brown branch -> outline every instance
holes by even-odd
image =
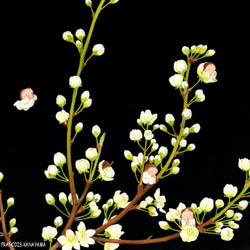
[[[12,246],[11,237],[11,233],[10,235],[7,231],[5,220],[5,216],[3,207],[2,198],[2,190],[0,190],[0,209],[1,219],[0,219],[1,221],[3,233],[3,235],[10,249],[10,250],[14,250],[16,249]]]
[[[180,233],[175,233],[175,234],[159,238],[152,239],[136,240],[128,240],[116,239],[112,239],[100,237],[91,237],[97,242],[108,242],[120,244],[135,245],[140,245],[149,244],[165,242],[179,237],[180,235]]]

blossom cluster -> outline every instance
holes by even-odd
[[[12,218],[9,222],[9,226],[10,228],[8,233],[11,235],[16,233],[18,232],[18,228],[16,226],[16,218]],[[7,207],[4,212],[4,216],[6,214],[10,207],[12,207],[15,203],[15,199],[12,197],[11,197],[7,199],[6,204],[7,202]],[[4,177],[4,175],[1,171],[0,173],[0,183],[1,183]],[[1,231],[0,235],[3,236],[3,234]],[[6,228],[6,225],[5,226]]]
[[[88,245],[92,245],[96,243],[95,242],[91,237],[95,234],[95,230],[91,229],[87,230],[85,225],[82,221],[78,224],[77,229],[78,230],[74,232],[70,229],[66,230],[66,234],[59,237],[57,238],[58,242],[62,245],[62,249],[72,249],[72,247],[75,249],[80,249],[80,246],[85,247],[85,248],[90,246]],[[57,233],[57,228],[60,223],[60,218],[56,218],[54,222],[56,226],[56,227],[47,226],[42,229],[42,236],[45,242],[47,240],[51,243],[53,239],[55,239],[56,236],[58,232]]]
[[[64,124],[67,125],[67,122],[69,118],[69,113],[65,110],[64,109],[64,105],[65,107],[67,101],[65,97],[61,94],[56,97],[56,103],[61,109],[61,111],[58,111],[56,114],[56,118],[60,124]],[[86,90],[81,94],[80,99],[81,102],[79,108],[75,111],[75,115],[79,114],[83,109],[88,108],[90,107],[92,103],[92,99],[90,98],[90,94],[88,90]],[[77,89],[82,86],[82,81],[80,77],[78,76],[71,76],[69,80],[69,86],[72,88]],[[82,123],[78,123],[76,126],[76,131],[78,128],[78,132],[80,132],[82,128]]]
[[[148,196],[144,199],[146,200],[141,201],[138,207],[139,210],[149,213],[149,215],[153,217],[158,216],[157,208],[161,213],[165,213],[167,212],[163,209],[165,205],[166,199],[167,198],[163,195],[160,195],[160,188],[159,188],[155,191],[154,196],[154,198],[150,196]]]
[[[234,229],[238,229],[240,224],[236,223],[241,220],[243,216],[241,212],[235,212],[234,208],[243,211],[248,207],[249,202],[245,199],[238,202],[238,198],[230,203],[231,199],[236,197],[238,193],[238,188],[230,184],[226,184],[223,189],[223,195],[229,199],[228,205],[225,206],[225,202],[221,199],[214,200],[211,198],[206,197],[201,200],[198,207],[194,202],[188,209],[184,203],[180,202],[176,209],[170,208],[166,215],[166,221],[159,221],[159,226],[164,230],[180,230],[180,236],[184,242],[190,242],[196,240],[199,234],[198,226],[196,228],[196,223],[200,226],[203,222],[206,214],[211,212],[216,207],[215,215],[213,218],[214,223],[211,223],[214,225],[205,228],[205,232],[207,233],[220,235],[222,240],[229,241],[233,238],[234,234]],[[249,160],[245,158],[239,160],[239,168],[243,168],[243,161],[246,165],[250,163]],[[238,197],[243,198],[250,197],[250,193],[246,193],[242,192],[244,193]],[[170,226],[169,222],[174,223],[179,229],[175,229]],[[249,171],[247,166],[245,171]]]

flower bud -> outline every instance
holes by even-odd
[[[63,33],[63,39],[68,42],[74,42],[74,38],[72,33],[69,31],[67,31]]]
[[[200,55],[205,53],[207,49],[207,45],[201,45],[203,44],[199,45],[196,47],[196,53],[199,53]]]
[[[14,234],[18,232],[18,228],[17,227],[13,227],[11,228],[9,233],[12,234]]]
[[[191,143],[193,144],[189,144],[187,148],[187,151],[191,151],[195,150],[196,147],[195,144]]]
[[[240,221],[242,219],[243,215],[241,213],[237,212],[236,214],[235,212],[233,219],[237,221]]]
[[[186,120],[191,119],[192,115],[192,111],[190,109],[186,108],[182,113],[183,120],[184,118]]]
[[[84,30],[82,29],[78,29],[75,34],[76,36],[79,40],[83,40],[83,39],[86,35]]]
[[[84,123],[80,122],[76,124],[75,129],[76,133],[79,133],[83,128],[83,124]]]
[[[100,56],[104,54],[105,49],[103,45],[101,44],[97,44],[93,47],[92,51],[93,55]]]
[[[71,78],[70,76],[69,83],[70,87],[75,88],[80,88],[78,87],[82,86],[82,82],[80,77],[78,76],[72,76]]]
[[[160,130],[164,132],[167,132],[167,127],[165,125],[161,124],[160,126]]]
[[[133,154],[128,150],[125,150],[124,153],[124,155],[127,160],[131,160],[132,162],[133,158]]]
[[[56,99],[56,103],[59,107],[63,108],[63,107],[66,103],[66,98],[62,95],[58,95]]]
[[[222,208],[224,205],[224,201],[220,199],[217,199],[215,202],[216,208]]]
[[[177,141],[176,138],[173,137],[171,140],[171,145],[174,147]]]
[[[243,170],[244,171],[249,171],[250,169],[250,160],[246,159],[248,158],[242,158],[244,159],[239,159],[238,164],[239,168]]]
[[[176,88],[180,88],[182,87],[183,77],[181,74],[177,74],[173,75],[173,76],[169,78],[169,81],[172,86]]]
[[[57,234],[57,229],[53,227],[49,226],[45,227],[43,227],[42,232],[42,237],[44,240],[45,241],[50,240],[50,241],[54,239]]]
[[[54,164],[57,166],[62,167],[66,162],[66,158],[62,153],[58,152],[55,154],[54,155]]]
[[[134,141],[138,141],[142,138],[142,134],[141,130],[137,129],[135,129],[131,131],[129,136],[130,138],[130,140]]]
[[[175,119],[173,115],[171,114],[166,114],[165,119],[166,123],[170,125],[171,126],[173,126],[175,121]]]
[[[14,218],[10,220],[9,223],[9,224],[11,228],[15,226],[16,224],[16,219]]]
[[[92,104],[92,99],[89,99],[85,102],[84,103],[83,108],[89,108]]]
[[[198,133],[199,132],[201,127],[200,128],[200,124],[196,123],[198,124],[194,124],[190,129],[189,132],[192,133]]]
[[[55,205],[55,199],[52,195],[48,193],[48,194],[45,195],[45,198],[48,205]]]
[[[79,159],[81,160],[77,160],[75,164],[77,171],[78,169],[79,174],[81,174],[85,172],[86,173],[90,172],[88,171],[90,167],[90,164],[88,160],[84,159]]]
[[[110,3],[113,4],[117,3],[119,0],[110,0]]]
[[[183,75],[187,69],[187,65],[185,61],[183,60],[179,60],[175,62],[174,65],[174,70],[175,72],[180,74]]]
[[[86,150],[85,154],[86,158],[87,158],[91,161],[94,161],[98,155],[97,149],[95,148],[90,148]]]
[[[173,167],[170,169],[170,173],[174,175],[178,174],[180,170],[180,168],[178,167]]]
[[[154,163],[157,167],[162,161],[162,160],[160,156],[158,155],[157,154],[154,158]]]
[[[63,225],[63,220],[61,216],[59,216],[55,218],[54,223],[55,227],[57,228],[62,225]]]
[[[58,168],[54,165],[49,165],[47,171],[46,169],[45,174],[48,179],[52,179],[55,178],[55,177],[59,172]]]
[[[214,204],[213,199],[209,198],[208,199],[207,197],[203,199],[200,203],[200,209],[201,207],[202,211],[207,212],[209,212],[213,210],[214,206]]]
[[[2,172],[0,172],[0,182],[3,180],[4,176]]]
[[[245,210],[248,206],[248,201],[247,200],[243,200],[239,202],[238,208],[241,210]]]
[[[238,188],[237,187],[230,184],[229,184],[225,185],[225,186],[223,190],[224,195],[230,199],[231,198],[235,197],[238,191]]]
[[[100,134],[101,132],[101,130],[99,126],[98,125],[94,125],[96,126],[93,126],[92,131],[93,136],[97,138]]]
[[[234,229],[238,229],[239,227],[239,225],[233,221],[229,221],[231,222],[228,222],[229,227],[233,228]]]
[[[85,0],[85,4],[89,7],[92,7],[92,1],[90,0]]]
[[[60,111],[56,113],[56,118],[60,124],[65,123],[68,121],[69,117],[69,113],[64,110]]]
[[[67,197],[65,193],[64,192],[60,192],[62,193],[59,193],[59,201],[64,205],[66,205],[67,201]]]
[[[7,202],[7,206],[10,207],[14,205],[14,198],[12,197],[8,199]]]
[[[83,103],[87,101],[88,100],[90,95],[89,91],[84,91],[81,95],[81,102],[83,102]]]
[[[214,55],[216,53],[215,50],[211,49],[207,51],[205,55],[206,57],[210,57]]]
[[[190,52],[190,50],[187,46],[183,46],[182,49],[182,53],[188,57]]]
[[[187,143],[187,140],[185,139],[181,139],[180,144],[179,143],[180,147],[186,147]]]
[[[158,153],[161,157],[162,159],[166,157],[168,153],[168,148],[163,146],[161,146],[158,152]]]
[[[180,160],[179,159],[175,159],[172,163],[172,167],[176,167],[180,164]]]
[[[234,211],[231,209],[230,209],[226,211],[225,214],[227,218],[232,218],[234,214]]]
[[[161,229],[166,230],[170,229],[171,228],[168,222],[164,221],[159,221],[159,225]]]
[[[203,92],[203,90],[199,89],[197,90],[196,90],[195,94],[196,102],[203,102],[205,100],[205,96]]]

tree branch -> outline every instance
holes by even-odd
[[[5,216],[3,207],[2,198],[2,190],[0,190],[0,209],[1,219],[0,219],[1,221],[3,233],[3,235],[10,249],[10,250],[14,250],[16,249],[12,246],[11,237],[11,233],[10,235],[7,231],[5,220]]]

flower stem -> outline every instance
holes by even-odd
[[[237,195],[235,199],[233,199],[230,203],[229,201],[228,205],[212,218],[213,220],[214,221],[222,215],[240,199],[242,198],[244,194],[250,187],[250,182],[249,182],[245,183],[245,184],[241,192]]]

